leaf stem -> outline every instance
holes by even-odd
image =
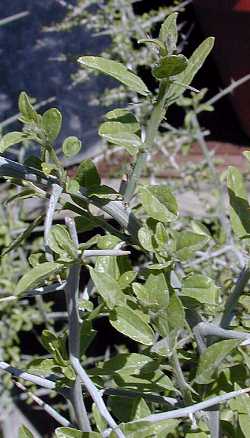
[[[164,80],[165,81],[161,81],[158,95],[156,104],[155,104],[150,118],[147,125],[146,130],[146,137],[144,145],[144,150],[138,153],[133,169],[130,175],[128,180],[127,185],[124,196],[124,200],[127,204],[130,201],[134,193],[144,168],[148,155],[151,150],[158,132],[159,126],[163,118],[165,113],[166,93],[168,82]]]

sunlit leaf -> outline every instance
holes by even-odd
[[[203,353],[200,358],[195,378],[195,382],[199,384],[207,384],[213,381],[213,377],[214,373],[218,370],[221,364],[226,358],[241,342],[241,340],[229,339],[231,340],[224,340],[216,343],[208,347]]]
[[[66,157],[71,157],[76,155],[80,152],[82,145],[81,141],[76,137],[74,136],[69,136],[71,137],[67,137],[64,141],[62,147],[63,152]]]
[[[182,295],[184,295],[195,299],[201,303],[212,305],[216,305],[218,302],[218,287],[214,283],[212,279],[201,274],[192,274],[183,280],[182,289]]]
[[[178,80],[179,84],[175,83],[172,84],[169,89],[168,96],[169,101],[173,102],[185,91],[186,87],[190,85],[194,77],[199,70],[202,66],[213,47],[214,43],[214,37],[209,37],[203,41],[200,45],[194,52],[188,61],[188,64],[184,71],[178,76]]]
[[[34,436],[30,430],[27,430],[29,429],[25,426],[24,425],[20,426],[18,433],[18,438],[34,438]]]
[[[42,284],[44,280],[48,279],[50,276],[60,272],[63,268],[63,265],[53,262],[46,262],[36,266],[25,273],[18,283],[15,290],[16,294],[19,295],[28,290],[38,286]]]
[[[187,260],[189,257],[194,256],[196,251],[200,250],[206,245],[209,240],[208,236],[202,234],[198,234],[190,231],[180,231],[174,233],[175,241],[175,249],[177,257],[181,259],[182,260]]]
[[[141,318],[137,312],[124,305],[125,306],[117,306],[110,316],[110,321],[113,327],[120,332],[132,339],[145,345],[152,345],[154,341],[154,333],[150,326]]]
[[[67,427],[60,427],[55,430],[55,437],[58,438],[99,438],[103,436],[99,433],[95,432],[83,432],[79,430]]]
[[[130,89],[142,95],[146,96],[149,94],[149,90],[141,79],[136,75],[130,71],[122,64],[116,61],[114,61],[100,57],[88,56],[83,56],[78,59],[78,62],[83,65],[92,69],[94,69],[111,76],[119,81],[125,85]]]
[[[155,185],[153,186],[141,186],[139,190],[139,197],[144,209],[150,217],[162,222],[167,223],[177,219],[178,212],[178,208],[176,200],[174,196],[167,186],[161,185]]]
[[[116,305],[120,303],[125,302],[125,297],[117,281],[107,273],[103,272],[99,272],[90,267],[89,269],[91,277],[95,285],[98,292],[101,296],[109,309],[113,309]]]
[[[62,116],[60,112],[57,108],[51,108],[45,112],[42,116],[42,126],[46,133],[49,142],[53,143],[54,141],[57,137],[60,132],[61,128],[62,120]]]
[[[26,133],[14,131],[4,135],[0,140],[0,153],[4,153],[7,149],[13,145],[20,143],[26,139],[27,137]]]

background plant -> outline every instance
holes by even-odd
[[[168,107],[179,100],[185,90],[192,92],[191,81],[212,49],[214,39],[208,38],[199,46],[189,60],[176,52],[177,37],[176,14],[172,14],[163,22],[158,39],[142,41],[158,47],[158,58],[151,71],[159,86],[156,97],[151,94],[142,79],[117,62],[105,58],[85,56],[79,59],[80,64],[110,75],[152,103],[153,110],[145,125],[140,125],[134,114],[125,109],[117,108],[105,115],[105,120],[98,132],[111,144],[124,147],[134,160],[128,179],[118,191],[103,185],[93,162],[87,159],[82,162],[75,178],[68,177],[55,152],[54,143],[61,127],[61,113],[53,107],[41,115],[36,112],[25,92],[20,94],[19,105],[24,130],[3,135],[0,147],[3,154],[10,146],[31,140],[41,146],[40,158],[29,156],[24,165],[1,157],[1,175],[21,187],[15,201],[28,197],[48,199],[48,205],[44,219],[44,239],[27,254],[30,267],[15,283],[15,294],[5,291],[4,305],[19,306],[20,301],[51,292],[55,294],[65,291],[68,316],[67,325],[59,328],[52,325],[42,332],[41,341],[48,354],[27,362],[19,356],[12,359],[12,366],[4,361],[0,363],[1,369],[50,391],[56,391],[66,400],[65,409],[70,405],[70,416],[47,405],[43,408],[63,426],[55,430],[55,437],[82,436],[152,436],[219,436],[220,426],[225,436],[247,436],[248,399],[248,364],[247,347],[249,340],[245,324],[248,295],[241,296],[248,281],[247,253],[249,232],[248,217],[249,206],[242,176],[234,167],[228,170],[231,225],[220,204],[213,219],[221,230],[225,223],[229,231],[225,238],[210,232],[204,223],[180,217],[175,197],[167,184],[141,184],[140,179],[148,156],[157,141],[158,130]],[[121,348],[109,358],[88,360],[88,348],[95,334],[92,324],[99,318],[107,318],[113,327],[136,343],[136,353]],[[230,282],[241,264],[243,266],[235,287],[225,286],[218,276],[218,270],[209,261],[217,259],[209,249],[220,251],[229,259]],[[191,100],[183,102],[191,107],[190,120],[185,119],[203,146],[204,139],[197,123],[199,100],[193,95]],[[11,252],[20,247],[39,223],[38,217],[12,244],[4,243]],[[76,137],[68,137],[61,147],[66,157],[79,153],[81,145]],[[79,233],[98,226],[106,233],[102,235],[94,235],[88,242],[78,243]],[[84,289],[79,281],[81,272],[91,278]],[[92,205],[113,218],[113,224],[93,210]],[[58,212],[65,220],[65,224],[52,222]],[[32,436],[23,427],[19,436]],[[239,298],[243,307],[235,313]],[[221,413],[218,405],[228,401]],[[230,251],[237,257],[233,266]],[[134,253],[138,256],[134,267],[132,262]],[[21,372],[18,367],[29,372]]]

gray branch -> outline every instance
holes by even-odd
[[[195,413],[226,402],[231,399],[250,392],[250,386],[249,388],[237,390],[218,396],[211,398],[199,403],[186,407],[162,413],[154,414],[148,416],[132,422],[133,423],[140,421],[148,421],[152,423],[169,419],[188,417]]]
[[[229,296],[227,301],[226,302],[224,312],[221,319],[220,324],[221,327],[226,329],[230,324],[235,314],[235,307],[237,306],[238,302],[238,301],[246,286],[249,280],[250,276],[250,269],[245,267],[244,267],[241,272],[234,289],[230,295]]]
[[[55,390],[56,386],[55,382],[52,381],[48,379],[44,378],[25,372],[14,367],[13,367],[7,363],[2,361],[0,361],[0,369],[11,374],[13,376],[17,378],[21,378],[34,384],[51,390]]]
[[[71,423],[64,417],[60,414],[53,408],[47,403],[46,403],[39,397],[26,389],[26,387],[19,382],[15,382],[16,386],[21,389],[21,390],[26,392],[27,396],[29,396],[36,403],[47,413],[55,420],[60,424],[65,427],[71,426]]]
[[[68,279],[65,287],[65,291],[68,313],[69,341],[69,358],[73,367],[72,357],[79,359],[80,353],[80,325],[81,321],[79,316],[78,305],[79,286],[80,270],[81,266],[79,260],[75,264],[70,267]],[[77,422],[83,432],[91,432],[91,428],[83,398],[80,379],[79,380],[78,374],[71,390],[71,399],[75,412]],[[74,220],[66,217],[65,221],[70,231],[71,237],[76,245],[78,247],[78,240]]]

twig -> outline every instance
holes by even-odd
[[[62,187],[61,187],[57,184],[52,184],[52,189],[50,197],[44,225],[44,237],[45,251],[46,257],[48,261],[53,261],[53,257],[52,252],[49,246],[49,234],[52,226],[53,220],[53,218],[57,204],[63,191]]]
[[[68,317],[69,337],[69,359],[73,367],[72,357],[76,357],[79,361],[80,353],[80,320],[78,308],[79,283],[80,271],[81,266],[78,260],[75,264],[70,267],[68,279],[65,288],[65,293],[69,318]],[[74,407],[78,424],[83,432],[91,432],[91,428],[83,398],[79,376],[77,376],[71,391],[71,400]],[[66,217],[65,222],[70,231],[71,237],[76,245],[78,247],[78,240],[74,220]]]
[[[226,95],[230,93],[236,88],[248,81],[250,80],[250,74],[248,74],[236,81],[232,81],[232,82],[229,86],[222,90],[210,99],[204,103],[206,104],[204,105],[212,105]],[[198,109],[197,113],[199,113],[204,110],[201,108],[200,110]]]
[[[0,26],[2,26],[9,23],[25,17],[29,15],[31,13],[28,11],[24,11],[13,15],[0,20]]]
[[[194,405],[166,412],[155,414],[150,415],[146,417],[134,421],[131,423],[135,423],[141,421],[147,421],[153,423],[160,421],[164,421],[164,420],[184,417],[188,417],[193,414],[199,411],[204,410],[209,408],[226,402],[231,399],[250,392],[250,387],[248,388],[242,389],[234,391],[218,396],[211,398],[199,403],[194,404]]]
[[[26,387],[19,382],[15,382],[15,385],[24,392],[47,413],[55,420],[61,425],[66,427],[71,426],[71,423],[64,417],[48,404],[44,402],[41,398],[34,394],[30,391],[28,391]]]
[[[100,393],[97,389],[80,363],[79,356],[80,334],[80,320],[78,308],[79,280],[79,265],[76,264],[71,267],[67,285],[65,289],[68,309],[69,313],[69,358],[74,370],[79,377],[95,403],[100,412],[100,413],[112,429],[115,429],[116,433],[119,438],[125,438],[123,434],[109,412],[104,402]],[[72,239],[77,243],[78,240],[74,221],[68,217],[67,222],[70,229]]]
[[[206,322],[200,322],[194,329],[195,332],[199,331],[200,335],[203,337],[212,336],[216,336],[220,338],[227,339],[236,339],[249,340],[250,342],[250,334],[246,332],[231,330],[224,329],[215,324],[210,323]]]
[[[112,249],[110,250],[86,250],[84,251],[82,256],[83,258],[87,257],[104,256],[122,256],[131,254],[131,252],[118,249]]]
[[[51,381],[51,380],[34,375],[31,374],[18,369],[14,367],[13,367],[7,363],[2,361],[0,361],[0,369],[9,373],[13,375],[14,377],[21,378],[37,385],[51,390],[55,390],[56,386],[55,382]]]
[[[244,291],[244,289],[246,286],[249,280],[250,276],[250,269],[245,267],[244,267],[241,272],[234,289],[230,295],[229,296],[226,302],[224,312],[221,319],[220,324],[221,328],[227,328],[230,324],[234,316],[235,312],[235,308],[241,295]]]

